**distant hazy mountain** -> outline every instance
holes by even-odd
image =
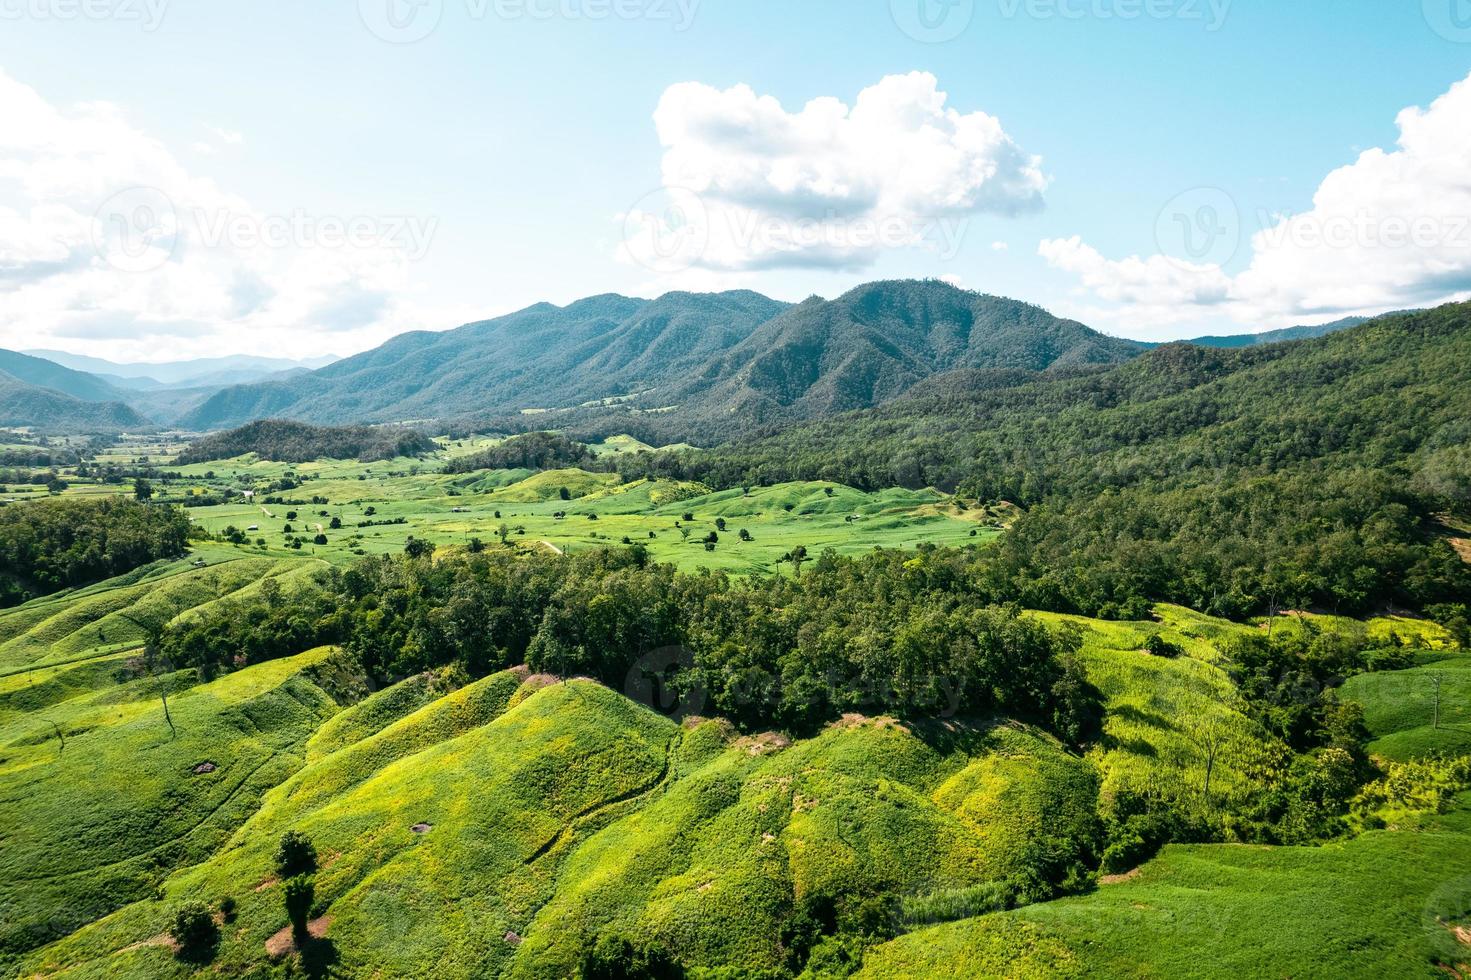
[[[94,375],[70,368],[42,358],[0,348],[0,370],[13,379],[29,385],[52,390],[82,401],[93,402],[123,401],[128,393]]]
[[[129,406],[116,401],[85,401],[57,390],[27,383],[4,371],[0,371],[0,426],[29,427],[46,432],[73,432],[114,431],[145,426],[148,422]]]
[[[89,356],[49,350],[30,350],[25,353],[77,370],[97,375],[120,387],[143,390],[165,387],[206,387],[254,382],[285,372],[319,368],[336,361],[330,356],[297,360],[243,355],[164,362],[144,362],[122,363]]]
[[[712,294],[671,293],[651,301],[606,294],[559,307],[542,303],[514,314],[441,333],[411,333],[307,375],[224,389],[184,417],[190,428],[218,428],[269,416],[333,423],[440,419],[511,423],[535,418],[538,424],[586,424],[600,419],[657,418],[662,428],[713,437],[727,432],[880,404],[930,375],[962,368],[1036,369],[1126,361],[1146,347],[1111,338],[1027,304],[968,292],[935,280],[870,283],[830,302],[816,297],[794,307],[747,291]]]
[[[1200,346],[1223,348],[1238,348],[1273,343],[1315,338],[1360,325],[1372,317],[1347,317],[1326,324],[1307,326],[1297,326],[1253,334],[1214,336],[1205,336],[1191,339],[1186,342]]]

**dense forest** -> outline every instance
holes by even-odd
[[[1435,515],[1471,505],[1471,305],[1452,305],[1435,310],[1388,317],[1322,338],[1232,351],[1169,344],[1122,366],[1046,376],[1016,372],[963,372],[931,379],[888,407],[796,426],[772,436],[697,452],[621,455],[612,462],[625,477],[670,476],[726,488],[825,478],[862,488],[938,486],[986,502],[1009,500],[1028,510],[999,547],[990,571],[1016,601],[1036,607],[1109,615],[1137,612],[1145,600],[1166,599],[1234,617],[1274,605],[1316,605],[1353,613],[1391,601],[1419,608],[1471,592],[1471,573],[1440,535]]]
[[[122,497],[51,499],[0,506],[0,606],[14,605],[31,597],[117,575],[154,560],[179,556],[185,551],[189,528],[188,518],[176,507],[144,504]]]
[[[504,442],[473,454],[452,459],[446,466],[446,473],[465,473],[477,470],[524,469],[540,470],[589,466],[594,462],[594,456],[586,445],[572,440],[558,433],[536,432],[510,438]]]
[[[518,554],[510,550],[452,551],[434,560],[421,545],[403,556],[366,558],[311,590],[286,597],[272,588],[250,604],[227,603],[167,628],[156,641],[158,655],[174,666],[194,666],[209,673],[288,655],[320,643],[339,642],[356,654],[370,675],[384,681],[455,662],[477,676],[517,664],[565,676],[590,675],[622,691],[630,682],[655,686],[675,699],[690,698],[747,728],[811,733],[846,712],[863,710],[924,717],[995,713],[1034,719],[1076,743],[1091,730],[1094,704],[1072,655],[1077,637],[1051,631],[977,589],[966,551],[881,552],[853,560],[826,554],[802,566],[799,576],[749,581],[712,573],[686,574],[650,561],[642,548],[604,549],[566,557]]]
[[[263,459],[284,462],[306,462],[321,458],[356,459],[367,462],[424,454],[436,448],[432,440],[417,430],[400,426],[362,426],[324,427],[277,419],[270,419],[250,423],[235,429],[206,436],[190,444],[177,458],[181,465],[229,458],[252,453]]]

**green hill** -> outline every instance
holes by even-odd
[[[227,459],[252,453],[261,459],[284,462],[307,462],[319,459],[353,459],[368,462],[425,454],[438,449],[434,442],[416,430],[397,426],[324,427],[279,419],[269,419],[250,423],[230,431],[211,434],[194,441],[178,454],[177,463],[181,465]]]

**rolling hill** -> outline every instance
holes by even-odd
[[[185,464],[227,459],[252,453],[261,459],[285,462],[304,462],[321,458],[344,459],[354,458],[366,462],[427,453],[437,448],[432,441],[416,430],[396,426],[376,427],[367,426],[323,427],[276,419],[269,419],[250,423],[233,430],[212,434],[190,444],[178,457],[177,463]]]

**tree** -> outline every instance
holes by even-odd
[[[406,539],[403,552],[411,558],[424,558],[432,555],[436,546],[431,542],[410,535]]]
[[[154,495],[154,489],[151,483],[146,479],[139,477],[135,479],[134,492],[135,499],[141,502],[148,502]]]
[[[313,541],[314,545],[322,546],[327,545],[329,541],[328,537],[323,533],[319,533],[314,536]]]
[[[180,947],[180,952],[189,955],[196,955],[211,949],[218,943],[219,935],[218,928],[209,909],[202,902],[192,901],[179,906],[175,911],[173,920],[169,927],[169,934]]]
[[[317,853],[314,845],[308,836],[299,831],[289,829],[281,836],[274,858],[274,862],[277,873],[283,878],[310,873],[316,869]]]
[[[559,488],[558,492],[560,500],[566,501],[571,499],[571,495],[569,490],[565,485]]]
[[[726,521],[723,517],[717,517],[715,521],[716,529],[721,532],[725,531],[727,526]]]
[[[329,529],[337,530],[342,528],[342,523],[341,518],[337,516],[333,516],[329,523]]]
[[[315,899],[313,878],[308,875],[299,875],[286,880],[283,892],[283,900],[294,938],[299,947],[309,937],[308,924],[312,905]]]

